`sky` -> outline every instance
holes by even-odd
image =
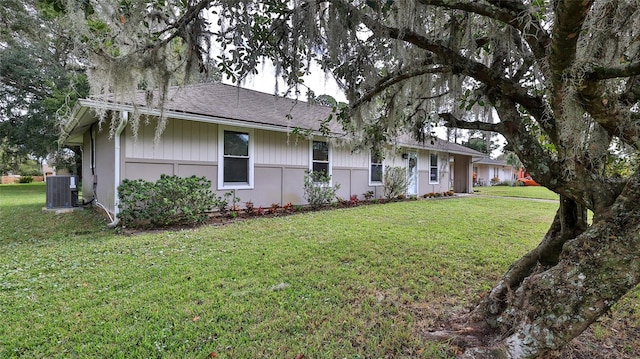
[[[304,83],[314,92],[316,96],[323,95],[329,95],[333,97],[339,102],[346,102],[346,97],[344,93],[338,86],[336,82],[330,74],[326,74],[317,66],[312,66],[312,73],[304,77]],[[274,66],[269,63],[259,68],[259,74],[244,81],[241,85],[241,87],[271,94],[273,94],[275,90],[276,79]],[[278,89],[280,94],[286,88],[283,81],[279,79],[279,87]],[[304,88],[300,88],[303,92],[301,96],[301,100],[306,100],[306,93]],[[222,83],[232,84],[236,84],[223,77]]]

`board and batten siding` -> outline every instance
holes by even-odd
[[[262,130],[254,130],[254,157],[255,155],[254,163],[264,165],[293,166],[299,166],[304,167],[308,166],[309,160],[309,141],[287,133],[281,132]]]
[[[156,120],[152,119],[147,125],[142,120],[136,138],[130,125],[126,127],[125,157],[129,158],[153,160],[186,161],[217,162],[217,125],[208,123],[183,120],[169,119],[158,143],[154,143]]]
[[[370,163],[370,153],[361,151],[357,152],[352,152],[350,148],[345,145],[335,144],[331,144],[332,156],[332,164],[333,168],[352,168],[364,169],[368,171],[368,167]]]

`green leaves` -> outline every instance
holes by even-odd
[[[331,176],[323,171],[307,171],[304,178],[304,197],[312,208],[319,208],[330,203],[335,198],[337,190],[341,187],[339,184],[330,185],[331,181]]]
[[[135,227],[144,227],[148,226],[159,227],[180,224],[198,224],[204,222],[208,217],[208,213],[216,204],[216,200],[211,190],[211,181],[203,177],[192,176],[187,178],[175,176],[162,175],[160,179],[154,183],[140,179],[136,180],[125,179],[118,188],[121,210],[118,216],[122,222],[124,226]]]

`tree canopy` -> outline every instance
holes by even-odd
[[[18,161],[28,155],[42,159],[58,150],[59,116],[72,107],[75,100],[88,94],[88,85],[82,66],[71,57],[71,39],[62,24],[61,19],[51,5],[43,1],[26,1],[6,0],[0,12],[3,24],[0,30],[0,105],[0,146],[6,160],[1,161],[5,169],[17,169]]]
[[[93,93],[128,91],[140,87],[165,89],[175,71],[214,61],[223,74],[236,80],[257,72],[263,60],[270,59],[290,87],[302,86],[301,78],[316,62],[343,85],[350,104],[339,113],[342,123],[357,138],[377,142],[391,139],[400,131],[410,131],[420,138],[428,134],[434,124],[500,133],[536,181],[561,195],[560,207],[553,223],[538,247],[516,262],[478,306],[472,318],[492,329],[496,337],[490,349],[470,348],[466,355],[487,355],[498,352],[513,358],[535,357],[560,349],[640,281],[640,170],[635,160],[624,161],[625,166],[616,166],[616,160],[636,158],[640,147],[640,2],[636,0],[364,0],[290,0],[189,0],[170,2],[153,0],[101,1],[85,2],[70,0],[68,7],[77,46],[92,65],[90,75]],[[586,208],[594,212],[593,225],[587,227]]]

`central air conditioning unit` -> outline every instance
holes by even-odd
[[[46,179],[46,208],[50,209],[59,208],[70,208],[78,206],[78,176],[48,176]]]

